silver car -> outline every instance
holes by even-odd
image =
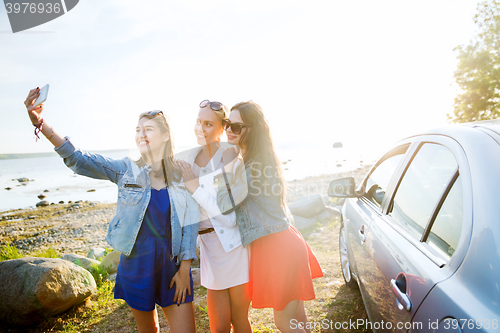
[[[348,287],[359,285],[370,322],[357,321],[360,327],[378,332],[500,332],[500,120],[449,126],[410,137],[399,142],[376,163],[357,188],[352,177],[332,181],[328,191],[330,196],[346,198],[343,208],[339,242],[343,276]]]

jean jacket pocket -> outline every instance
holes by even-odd
[[[132,174],[126,173],[123,177],[121,181],[121,186],[120,184],[118,194],[120,202],[126,205],[131,206],[137,205],[143,196],[146,186],[137,181]]]

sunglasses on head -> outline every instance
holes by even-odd
[[[240,123],[232,123],[227,120],[223,120],[223,127],[226,131],[230,128],[232,133],[237,134],[237,135],[241,134],[242,128],[246,128],[251,126],[244,125]]]
[[[219,102],[211,102],[208,100],[204,100],[200,103],[199,107],[202,108],[204,108],[208,106],[210,106],[211,109],[215,111],[219,111],[223,110],[223,104]]]
[[[155,116],[159,114],[162,114],[163,116],[163,112],[160,110],[152,110],[154,111],[149,111],[141,113],[139,116],[139,117],[148,116]]]

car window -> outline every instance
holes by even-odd
[[[458,165],[452,152],[447,148],[441,145],[432,143],[425,143],[420,148],[416,154],[405,172],[399,185],[396,191],[388,213],[396,223],[397,223],[420,239],[435,210],[457,171]]]
[[[388,184],[405,153],[409,145],[405,145],[396,148],[382,157],[378,164],[366,180],[366,192],[365,197],[374,204],[379,207],[381,206]]]
[[[457,247],[461,233],[463,218],[463,208],[462,189],[460,176],[458,176],[442,205],[434,221],[426,242],[445,259],[447,259],[451,257]]]

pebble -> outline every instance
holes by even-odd
[[[109,247],[104,238],[106,234],[109,222],[115,214],[115,206],[112,205],[105,208],[101,208],[84,211],[79,210],[78,213],[69,213],[64,209],[56,213],[50,219],[43,216],[30,215],[1,228],[0,233],[0,246],[4,244],[9,243],[21,250],[25,252],[35,252],[50,247],[59,252],[68,252],[84,254],[88,251],[89,247]],[[9,217],[3,216],[0,219],[5,220],[17,219],[20,216],[13,215]],[[84,204],[86,208],[92,204],[80,203],[76,205],[80,208]],[[78,209],[75,207],[67,207],[72,210]],[[8,237],[5,241],[3,237]]]
[[[41,207],[48,206],[49,204],[49,202],[45,200],[43,200],[39,202],[36,205],[36,207]]]

